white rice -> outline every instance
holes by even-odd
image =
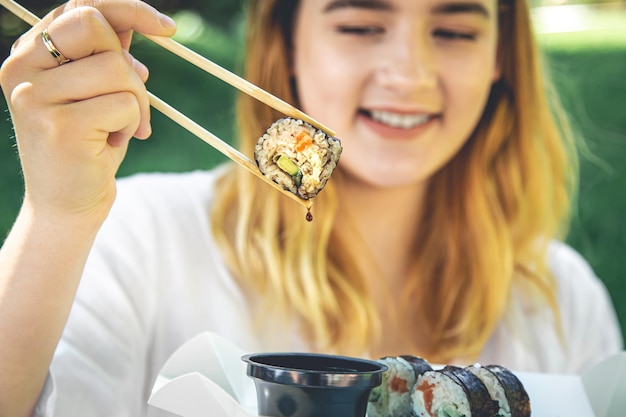
[[[411,395],[416,379],[415,373],[412,366],[404,359],[399,357],[386,357],[378,360],[389,368],[383,374],[383,381],[378,389],[375,399],[377,400],[368,402],[368,417],[407,417],[411,415]]]
[[[426,417],[437,416],[440,410],[454,410],[458,416],[471,417],[470,405],[466,394],[462,386],[446,375],[437,371],[427,371],[418,378],[412,395],[413,411],[414,415],[418,417]],[[425,393],[429,390],[432,386],[432,396],[430,405],[428,401],[429,394]]]

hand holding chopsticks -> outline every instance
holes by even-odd
[[[329,134],[335,136],[332,131],[296,108],[223,68],[171,39],[167,38],[145,35],[159,45],[243,92],[255,98],[282,113],[291,117],[302,120]],[[263,175],[252,160],[175,109],[154,95],[149,92],[150,104],[165,115],[219,151],[239,165],[266,182],[274,188],[308,208],[312,205],[312,201],[301,199]],[[1,4],[18,17],[31,25],[37,24],[39,18],[13,0],[0,0]]]

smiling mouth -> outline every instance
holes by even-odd
[[[374,121],[395,128],[407,129],[412,129],[426,123],[435,117],[435,115],[427,114],[402,114],[379,110],[370,110],[372,111],[363,110],[360,112]]]

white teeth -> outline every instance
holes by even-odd
[[[370,113],[372,119],[378,122],[397,128],[410,129],[425,123],[430,120],[430,116],[426,114],[401,114],[378,110],[372,110]]]

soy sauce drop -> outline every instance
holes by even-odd
[[[313,220],[313,216],[310,210],[310,208],[307,209],[306,219],[309,223],[310,222]]]

